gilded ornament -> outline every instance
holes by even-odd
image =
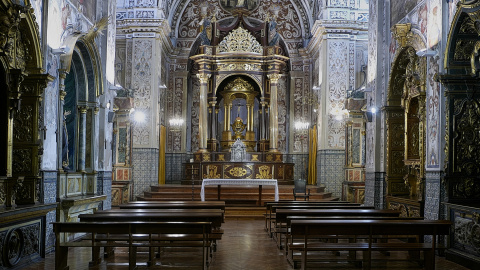
[[[223,154],[219,154],[218,157],[218,161],[225,161],[225,155]]]
[[[247,30],[241,27],[233,30],[220,42],[218,46],[218,50],[220,53],[233,52],[246,52],[257,53],[261,54],[263,52],[262,47],[252,34]]]
[[[409,23],[405,24],[397,24],[392,27],[392,31],[394,35],[394,38],[400,43],[401,47],[406,47],[408,42],[410,38],[411,39],[413,35],[411,32],[411,25],[412,24]]]
[[[259,174],[256,174],[256,179],[271,179],[272,177],[272,175],[270,173],[270,167],[266,165],[264,165],[259,167]]]
[[[261,161],[258,159],[259,155],[252,154],[252,157],[251,161]]]
[[[218,179],[220,178],[220,174],[217,173],[218,169],[218,167],[216,166],[208,165],[207,168],[207,174],[204,174],[203,178],[214,179]]]
[[[246,175],[247,174],[247,170],[245,168],[239,167],[235,167],[231,169],[230,168],[229,172],[232,176],[237,177],[241,177]]]

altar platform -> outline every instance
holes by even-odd
[[[182,164],[185,172],[184,177],[181,183],[187,185],[193,184],[198,185],[202,185],[202,179],[276,179],[279,185],[293,185],[294,177],[294,163],[284,162],[282,153],[258,152],[246,152],[241,161],[231,161],[231,152],[211,152],[209,153],[194,153],[194,159]]]
[[[144,192],[143,196],[136,196],[138,201],[144,200],[153,201],[191,201],[193,196],[193,200],[200,201],[201,185],[162,185],[158,186],[151,186],[151,191]],[[258,186],[242,186],[226,185],[221,188],[220,200],[225,201],[227,205],[248,205],[253,206],[258,205]],[[325,192],[325,187],[307,185],[311,192],[310,201],[329,200],[337,200],[340,198],[333,197],[331,193]],[[279,200],[293,200],[293,185],[278,185]],[[218,190],[217,186],[205,186],[205,201],[211,201],[218,200]],[[262,201],[274,201],[275,197],[275,193],[274,186],[263,186],[262,191]]]

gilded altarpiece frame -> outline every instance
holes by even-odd
[[[425,108],[426,58],[416,56],[416,52],[425,47],[426,43],[420,34],[413,30],[411,24],[397,24],[392,29],[394,36],[400,45],[392,65],[387,98],[387,105],[383,108],[386,115],[386,133],[387,137],[386,150],[387,154],[386,161],[387,202],[388,208],[401,210],[402,216],[410,216],[414,217],[423,216],[423,209],[424,205],[423,198],[425,167],[425,130],[426,125]]]
[[[480,129],[478,124],[480,120],[480,96],[478,92],[480,85],[480,41],[478,41],[480,17],[480,0],[462,1],[457,5],[457,10],[453,18],[445,51],[444,63],[446,72],[438,77],[439,81],[445,86],[445,152],[443,184],[446,189],[446,196],[447,216],[454,224],[449,240],[449,248],[446,252],[446,258],[472,269],[480,268],[480,233],[478,229],[480,225],[480,154]]]

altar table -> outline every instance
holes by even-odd
[[[203,179],[200,196],[202,201],[205,201],[205,186],[210,185],[218,185],[219,188],[218,193],[219,198],[220,196],[220,185],[259,185],[259,203],[261,206],[261,201],[262,185],[273,185],[275,188],[275,201],[279,200],[278,184],[276,179]]]

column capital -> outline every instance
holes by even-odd
[[[282,76],[281,74],[273,73],[274,74],[269,74],[266,76],[270,79],[271,83],[275,83],[274,84],[278,83],[278,81],[281,77]]]
[[[97,115],[99,111],[99,107],[95,107],[94,110],[94,114]]]
[[[86,114],[86,113],[88,109],[86,106],[80,106],[79,109],[81,114]]]
[[[196,75],[199,80],[200,80],[201,84],[205,84],[209,82],[208,81],[211,76],[211,74],[205,73],[200,73]]]

